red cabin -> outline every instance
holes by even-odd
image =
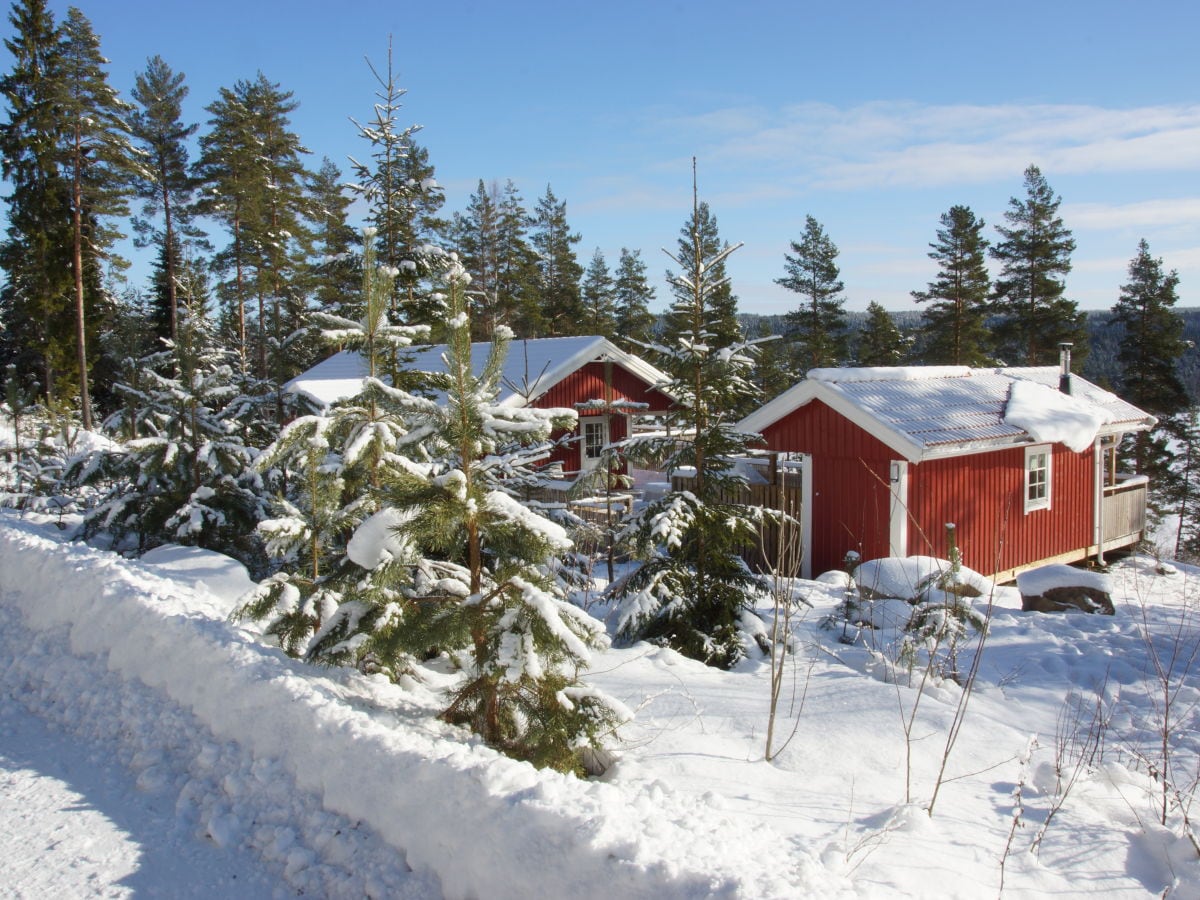
[[[1007,582],[1020,571],[1051,562],[1075,562],[1140,542],[1145,524],[1146,479],[1116,474],[1115,451],[1123,434],[1153,428],[1155,418],[1066,370],[1062,367],[981,369],[934,367],[811,370],[807,378],[741,421],[741,430],[761,433],[769,450],[794,460],[801,470],[804,536],[802,576],[841,567],[848,551],[865,559],[908,555],[948,556],[946,524],[953,522],[964,565]]]
[[[576,336],[511,341],[505,362],[499,401],[503,405],[574,409],[580,415],[577,429],[557,446],[549,462],[560,463],[568,478],[594,465],[604,446],[628,437],[633,416],[666,411],[673,401],[658,388],[668,377],[655,367],[599,336]],[[356,394],[367,371],[363,358],[353,351],[340,351],[289,382],[287,389],[302,392],[327,405]],[[444,344],[410,348],[407,367],[415,371],[443,371]],[[477,371],[481,371],[491,345],[479,342],[472,347],[472,358]]]

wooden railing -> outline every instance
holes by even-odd
[[[1133,477],[1105,487],[1102,503],[1102,541],[1106,547],[1125,546],[1138,542],[1143,536],[1146,520],[1147,478],[1143,477]]]

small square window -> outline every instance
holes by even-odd
[[[1025,498],[1024,507],[1026,512],[1050,507],[1050,464],[1051,456],[1049,447],[1028,447],[1025,452]]]

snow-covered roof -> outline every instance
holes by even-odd
[[[607,339],[598,335],[512,340],[504,365],[499,403],[511,406],[523,406],[535,400],[572,373],[593,361],[613,360],[650,385],[660,385],[668,379],[665,374],[640,358],[624,351]],[[326,406],[357,393],[367,372],[366,361],[355,351],[340,351],[288,382],[285,389],[307,394]],[[444,372],[445,345],[429,345],[409,348],[411,360],[405,368],[415,371]],[[472,344],[472,363],[477,375],[481,373],[491,345],[487,341]]]
[[[742,431],[759,432],[813,400],[818,398],[911,461],[1016,444],[1061,442],[1078,451],[1090,446],[1098,435],[1148,429],[1157,421],[1152,416],[1077,375],[1071,375],[1071,394],[1059,392],[1059,367],[990,368],[942,367],[811,369],[809,377],[747,416],[739,425]]]

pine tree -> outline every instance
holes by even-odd
[[[1005,217],[1009,227],[997,226],[1002,239],[991,248],[991,256],[1003,266],[993,288],[995,308],[1003,317],[994,329],[999,351],[1009,365],[1047,365],[1058,361],[1058,343],[1071,342],[1076,347],[1075,362],[1081,362],[1087,346],[1084,320],[1075,303],[1065,297],[1065,277],[1071,270],[1070,254],[1075,250],[1075,241],[1058,214],[1061,197],[1056,197],[1038,167],[1030,165],[1025,172],[1026,199],[1011,198]]]
[[[988,347],[991,340],[986,324],[990,300],[990,278],[984,257],[989,243],[981,234],[986,223],[965,206],[957,205],[941,216],[936,242],[930,244],[928,256],[939,264],[939,272],[924,292],[911,292],[916,302],[929,304],[922,313],[923,347],[923,363],[936,365],[982,366],[989,363]]]
[[[708,329],[722,346],[742,341],[743,335],[737,317],[737,300],[726,275],[724,258],[721,258],[711,276],[711,283],[715,286],[711,296],[706,298],[707,313],[710,318]],[[716,259],[727,245],[720,240],[717,220],[706,202],[700,202],[680,231],[677,254],[673,258],[687,260],[690,267],[694,252],[694,243],[698,234],[702,255]],[[679,315],[673,311],[678,304],[687,309],[694,299],[690,290],[669,270],[666,277],[676,301],[667,313],[666,332],[675,333],[688,329],[694,324],[689,313]]]
[[[585,314],[580,330],[586,334],[610,337],[614,334],[615,324],[615,285],[602,252],[597,247],[584,275],[581,287],[581,293]]]
[[[37,374],[42,394],[53,404],[76,390],[72,298],[71,184],[62,166],[61,148],[66,126],[61,112],[64,101],[62,34],[44,0],[25,0],[14,4],[9,17],[13,35],[4,42],[13,60],[12,69],[0,79],[0,91],[7,103],[10,115],[0,128],[0,173],[9,186],[6,236],[0,251],[0,266],[8,276],[0,296],[0,344],[3,362],[12,362],[22,374]]]
[[[596,746],[622,715],[618,706],[578,681],[579,670],[606,641],[601,624],[566,601],[553,561],[571,548],[565,532],[515,499],[514,493],[533,477],[531,463],[546,456],[550,431],[573,424],[573,410],[515,409],[498,404],[500,377],[511,334],[500,329],[481,371],[472,362],[470,327],[464,297],[465,271],[453,266],[447,275],[452,327],[442,384],[448,402],[430,409],[426,417],[431,465],[426,475],[397,484],[392,498],[406,521],[401,531],[420,554],[413,589],[421,599],[411,622],[397,628],[396,639],[416,651],[436,639],[437,645],[468,648],[463,682],[454,692],[444,718],[470,727],[492,746],[533,764],[584,773],[583,750]]]
[[[408,661],[395,655],[381,661],[371,648],[362,648],[367,635],[390,624],[394,602],[401,596],[389,583],[394,573],[378,555],[369,559],[351,543],[355,531],[366,523],[381,531],[396,523],[385,510],[388,486],[404,475],[412,464],[403,453],[413,437],[406,417],[432,403],[382,380],[399,351],[429,334],[427,326],[393,325],[388,317],[397,269],[376,264],[375,230],[364,229],[361,286],[356,320],[316,312],[323,342],[361,353],[368,367],[360,390],[326,411],[298,417],[286,427],[255,463],[264,476],[277,472],[292,490],[276,500],[274,515],[259,526],[268,554],[286,566],[262,582],[238,615],[266,622],[267,633],[277,636],[286,652],[325,664],[354,664],[366,670],[386,669],[394,678],[403,673]],[[419,457],[419,447],[409,453]]]
[[[230,243],[214,258],[214,268],[230,277],[217,284],[217,292],[223,306],[223,335],[238,353],[240,373],[247,373],[251,349],[246,309],[251,299],[254,250],[259,238],[256,229],[265,200],[258,162],[257,144],[252,111],[249,105],[250,82],[240,81],[232,88],[220,88],[217,100],[205,108],[210,115],[209,130],[200,138],[201,154],[195,166],[195,175],[202,188],[196,207],[198,213],[215,219],[229,231]]]
[[[198,124],[182,124],[182,104],[188,93],[183,73],[176,73],[158,56],[149,58],[146,70],[136,76],[132,97],[138,105],[130,116],[130,129],[136,145],[145,155],[144,168],[136,182],[137,195],[143,202],[140,214],[133,221],[139,247],[157,245],[166,293],[160,298],[163,308],[154,315],[156,336],[177,339],[177,324],[179,267],[186,239],[200,237],[200,232],[191,226],[191,206],[195,183],[189,167],[187,142],[198,129]],[[161,216],[161,228],[153,221]]]
[[[798,365],[804,370],[838,365],[848,358],[848,346],[842,282],[836,261],[838,250],[816,219],[809,215],[806,219],[805,231],[800,241],[790,242],[792,254],[785,254],[785,276],[775,282],[805,298],[800,307],[787,316],[786,325],[796,353]]]
[[[862,366],[895,366],[900,364],[904,358],[907,343],[890,314],[878,302],[872,301],[868,306],[868,317],[859,336],[857,352],[858,364]]]
[[[579,286],[584,271],[576,259],[572,246],[581,240],[579,233],[572,233],[568,225],[565,201],[559,201],[548,184],[546,192],[535,207],[531,244],[537,252],[538,279],[537,287],[540,309],[549,335],[564,335],[579,334],[586,315]]]
[[[645,507],[622,532],[644,560],[618,591],[618,631],[624,638],[655,641],[711,665],[729,668],[744,656],[742,631],[761,581],[749,572],[736,551],[739,545],[755,542],[763,510],[727,500],[745,482],[734,470],[733,458],[746,453],[751,437],[734,430],[735,410],[756,393],[748,378],[754,358],[745,342],[724,343],[713,327],[725,317],[712,301],[724,295],[723,263],[741,244],[706,253],[706,236],[697,228],[688,253],[670,257],[682,268],[671,287],[677,298],[667,319],[677,330],[667,332],[663,344],[651,345],[660,367],[671,378],[665,390],[677,400],[669,415],[669,436],[628,441],[625,451],[632,457],[659,460],[666,471],[690,470],[691,487],[672,492]],[[692,222],[705,223],[698,201],[694,200]]]
[[[615,310],[615,334],[620,338],[644,343],[652,338],[657,318],[649,309],[649,304],[655,297],[655,290],[646,279],[647,265],[640,257],[640,251],[621,248],[614,284]]]

